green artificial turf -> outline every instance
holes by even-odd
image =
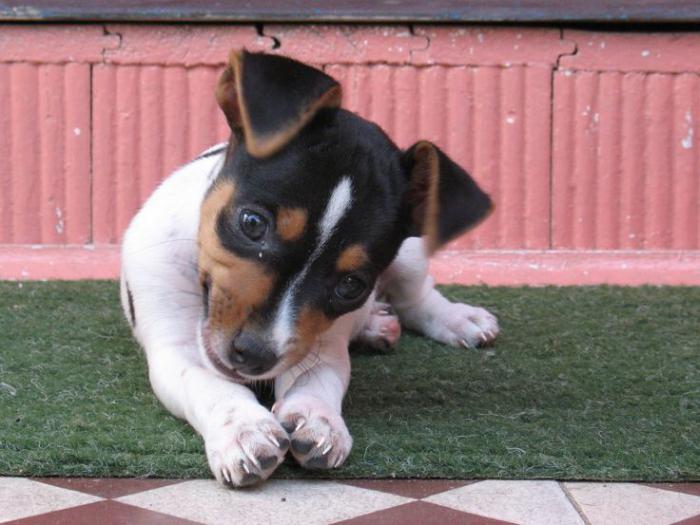
[[[286,462],[274,476],[386,477],[534,478],[679,481],[700,479],[700,288],[473,288],[446,287],[449,297],[485,306],[499,316],[503,334],[494,348],[477,350],[453,349],[407,333],[393,354],[354,352],[352,381],[345,405],[346,420],[355,440],[353,452],[342,470],[312,474]],[[118,306],[117,284],[113,282],[23,283],[0,282],[0,475],[52,475],[196,477],[209,476],[201,439],[184,423],[169,415],[154,398],[148,385],[144,357],[133,341]]]

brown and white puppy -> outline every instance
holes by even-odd
[[[234,51],[215,94],[232,130],[230,143],[213,147],[166,179],[134,218],[123,239],[121,301],[136,338],[146,351],[152,388],[169,411],[186,420],[203,436],[209,464],[217,479],[233,486],[250,485],[268,477],[289,449],[298,462],[309,468],[332,468],[343,464],[353,443],[340,411],[350,374],[348,343],[357,337],[378,346],[393,344],[399,337],[399,322],[379,296],[392,305],[404,325],[453,346],[474,346],[494,340],[498,332],[497,320],[483,309],[449,302],[435,289],[427,271],[427,256],[452,238],[486,217],[492,202],[469,176],[432,143],[423,141],[402,152],[378,126],[340,108],[341,86],[322,72],[288,58]],[[246,383],[274,380],[276,402],[271,411],[260,405]]]

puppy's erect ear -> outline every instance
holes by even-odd
[[[468,174],[432,143],[420,140],[403,154],[402,163],[409,178],[409,185],[404,197],[403,203],[410,218],[409,235],[424,236],[426,240],[426,249],[430,255],[441,246],[469,228],[475,226],[487,216],[492,208],[491,200]]]
[[[291,140],[299,131],[322,107],[339,107],[341,96],[340,85],[329,76],[318,70],[291,59],[275,55],[255,54],[236,50],[230,53],[228,65],[222,74],[216,90],[216,98],[225,115],[232,130],[242,132],[249,153],[258,157],[266,157],[274,154]]]

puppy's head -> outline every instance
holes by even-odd
[[[221,172],[202,203],[199,234],[199,262],[204,309],[200,333],[201,345],[214,367],[238,380],[272,378],[300,361],[313,349],[318,337],[340,317],[361,308],[373,290],[376,279],[394,258],[404,238],[423,234],[430,252],[482,219],[492,206],[489,198],[465,172],[430,142],[420,142],[404,152],[397,148],[378,126],[340,108],[340,85],[322,72],[284,57],[234,51],[217,87],[217,99],[232,129],[232,137]]]

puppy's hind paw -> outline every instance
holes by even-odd
[[[388,352],[392,350],[399,339],[401,334],[401,328],[398,316],[395,313],[390,305],[382,302],[377,302],[373,305],[371,313],[362,329],[356,338],[360,342],[369,347],[380,352]]]
[[[205,437],[205,447],[210,468],[218,481],[232,488],[254,485],[266,479],[283,459],[289,446],[289,440],[285,431],[268,411],[261,409],[259,414],[246,414],[237,409],[221,422],[210,425]]]
[[[300,396],[287,400],[283,400],[273,411],[291,438],[290,452],[303,467],[311,469],[325,469],[339,467],[346,459],[352,447],[352,439],[346,426],[341,416],[333,411],[324,401],[308,396]]]
[[[445,307],[438,312],[433,312],[429,319],[424,325],[425,334],[436,340],[454,346],[460,346],[471,349],[492,344],[499,334],[499,325],[496,317],[486,310],[482,308],[459,303],[449,303],[449,307]]]

